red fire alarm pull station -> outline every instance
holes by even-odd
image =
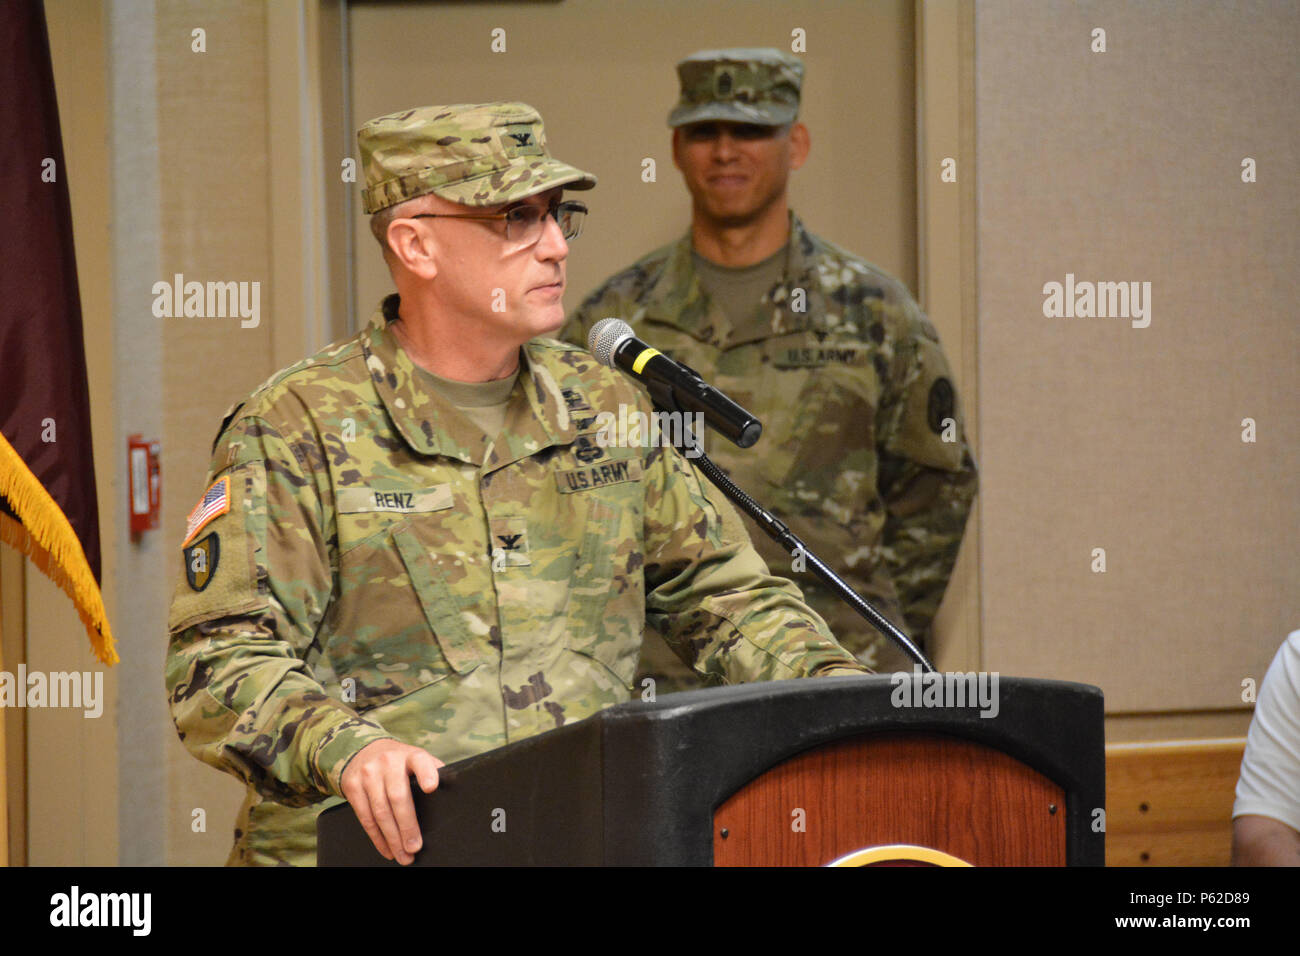
[[[160,527],[160,498],[161,484],[160,461],[160,444],[156,441],[145,441],[140,434],[128,435],[128,457],[130,533],[136,539],[146,530],[154,530]]]

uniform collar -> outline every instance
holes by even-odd
[[[726,316],[710,302],[701,288],[692,259],[692,244],[690,231],[670,247],[663,271],[651,289],[646,304],[645,318],[674,327],[700,340],[723,348],[766,337],[813,327],[825,310],[817,268],[815,241],[792,210],[789,215],[789,240],[782,281],[771,301],[760,304],[770,322],[762,323],[760,331],[738,336]],[[803,289],[803,310],[793,309],[795,289]]]
[[[475,426],[435,391],[420,384],[414,364],[388,326],[398,316],[399,297],[395,294],[388,296],[374,314],[361,338],[368,372],[391,421],[406,443],[419,454],[449,456],[491,470],[532,455],[544,447],[573,443],[577,433],[549,362],[553,361],[545,349],[530,341],[522,350],[524,365],[509,405],[503,435],[510,435],[495,444],[488,457],[489,442]],[[516,400],[522,390],[527,399],[526,404]]]
[[[565,375],[560,363],[564,354],[535,340],[526,343],[522,350],[523,365],[501,434],[493,444],[484,469],[485,473],[531,456],[547,447],[573,444],[579,432],[558,381]],[[527,400],[527,405],[517,400],[521,388]]]

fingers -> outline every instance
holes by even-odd
[[[386,839],[371,810],[369,796],[363,784],[356,784],[352,786],[344,785],[344,793],[353,809],[364,831],[371,840],[377,851],[387,860],[391,860],[395,857],[390,850]]]
[[[444,766],[444,762],[424,751],[416,750],[407,756],[407,771],[415,776],[420,787],[426,793],[432,792],[437,788],[439,781],[438,768]]]
[[[414,860],[414,855],[423,845],[408,778],[414,773],[423,792],[432,792],[438,785],[438,767],[444,764],[425,751],[415,748],[409,748],[405,755],[404,763],[398,772],[387,776],[385,780],[388,804],[391,809],[393,824],[391,829],[382,827],[390,848],[396,853],[398,861],[404,865]],[[394,842],[392,830],[396,830],[398,842]]]
[[[418,827],[414,827],[414,812],[411,803],[409,784],[404,772],[393,773],[390,766],[366,785],[372,813],[393,858],[403,866],[413,861],[413,852],[419,848]],[[409,841],[403,829],[415,829],[415,847],[409,851],[405,848]],[[403,815],[398,795],[404,796],[406,804]]]
[[[341,787],[364,830],[382,857],[405,865],[411,863],[422,842],[410,788],[409,776],[414,773],[423,791],[432,792],[438,785],[438,769],[444,763],[419,748],[392,741],[377,741],[357,754],[344,772]]]
[[[422,843],[411,794],[409,779],[404,762],[399,773],[388,775],[384,780],[389,810],[389,826],[385,827],[381,819],[380,823],[389,844],[399,862],[405,865],[413,860],[415,852],[419,850]]]
[[[405,864],[411,862],[412,856],[402,850],[402,842],[388,796],[387,774],[381,762],[372,762],[358,768],[351,787],[345,786],[344,791],[364,830],[380,854],[386,859]]]

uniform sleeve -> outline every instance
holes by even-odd
[[[820,675],[836,668],[838,673],[870,673],[832,638],[823,620],[803,602],[802,595],[789,580],[772,576],[752,545],[738,514],[719,492],[673,447],[652,449],[647,475],[645,532],[647,621],[695,670],[716,683],[732,683]]]
[[[1233,817],[1250,814],[1271,817],[1300,832],[1300,630],[1289,635],[1271,663],[1261,687],[1249,730],[1236,790]]]
[[[392,736],[327,694],[308,663],[317,651],[312,640],[331,599],[333,581],[328,544],[330,529],[322,503],[324,471],[310,467],[319,460],[319,447],[308,441],[289,441],[264,420],[244,416],[227,429],[214,450],[210,490],[204,501],[213,501],[209,518],[181,547],[182,571],[171,607],[165,673],[171,715],[184,744],[199,760],[237,776],[267,798],[296,807],[341,794],[339,779],[348,760],[367,743]]]
[[[912,637],[924,647],[951,574],[977,490],[977,471],[964,429],[963,414],[951,372],[932,325],[907,293],[903,293],[904,322],[879,409],[879,492],[887,510],[881,539],[882,551]]]

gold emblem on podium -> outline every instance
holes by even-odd
[[[844,855],[825,865],[839,867],[878,866],[925,866],[970,867],[974,865],[948,853],[928,847],[905,844],[894,844],[863,848]]]

